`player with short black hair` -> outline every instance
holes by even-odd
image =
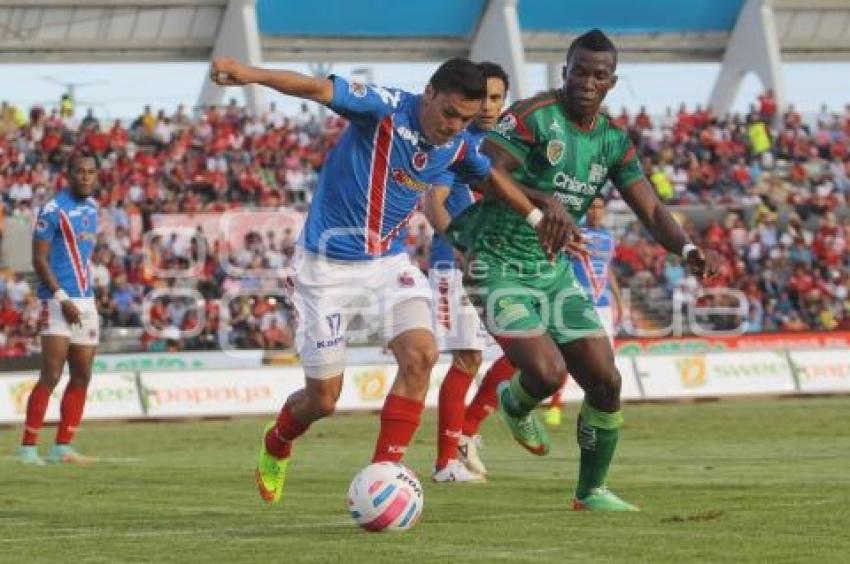
[[[621,377],[615,365],[612,348],[590,298],[583,292],[568,260],[551,261],[526,227],[496,201],[484,200],[451,223],[447,234],[468,252],[475,268],[469,268],[469,287],[481,300],[490,332],[507,340],[501,344],[511,362],[520,372],[498,387],[499,411],[518,443],[537,455],[549,453],[549,437],[533,410],[563,385],[567,368],[586,394],[576,428],[580,452],[579,476],[573,503],[574,510],[628,511],[637,509],[607,489],[606,479],[623,423],[620,402]],[[647,182],[628,134],[612,125],[599,109],[606,95],[616,83],[616,49],[600,30],[593,30],[578,37],[570,47],[563,71],[564,87],[515,103],[485,140],[484,149],[497,169],[510,174],[519,182],[535,189],[526,193],[542,209],[559,206],[579,221],[609,179],[620,191],[623,198],[654,237],[667,251],[682,255],[690,271],[703,278],[716,272],[716,256],[695,247]],[[579,240],[570,244],[572,252],[581,252]]]
[[[267,427],[260,447],[256,475],[259,492],[268,503],[280,500],[293,441],[314,422],[333,413],[342,388],[348,323],[356,312],[382,316],[388,348],[393,352],[400,368],[383,406],[373,462],[400,462],[417,428],[430,376],[438,354],[431,326],[431,291],[422,273],[410,261],[399,237],[424,194],[435,185],[451,184],[456,174],[492,194],[534,225],[546,249],[559,249],[565,242],[570,224],[564,210],[551,210],[547,215],[536,209],[506,173],[491,173],[489,161],[474,150],[465,129],[479,111],[487,88],[483,74],[468,59],[451,59],[438,68],[421,96],[395,89],[349,82],[340,77],[316,78],[289,71],[268,70],[244,65],[231,58],[214,59],[210,76],[220,85],[262,84],[282,93],[322,103],[349,120],[350,124],[325,161],[299,242],[295,271],[291,279],[302,325],[299,351],[306,378],[305,387],[288,397],[277,420]],[[363,311],[364,298],[378,311]]]
[[[98,164],[94,155],[79,152],[71,157],[68,164],[68,187],[60,191],[44,205],[37,216],[33,236],[33,267],[39,279],[37,294],[43,305],[41,332],[41,369],[39,378],[28,398],[22,443],[16,453],[17,460],[29,464],[41,465],[46,462],[37,453],[37,442],[50,397],[62,374],[66,361],[69,367],[70,379],[61,399],[60,419],[55,442],[46,460],[53,463],[85,463],[93,460],[80,454],[70,445],[82,419],[97,344],[99,340],[99,317],[95,304],[91,276],[90,259],[96,243],[97,229],[97,205],[91,195],[97,180]]]
[[[487,336],[476,311],[463,289],[461,270],[456,262],[454,250],[445,238],[436,232],[431,243],[428,275],[434,295],[434,328],[440,350],[452,352],[452,364],[442,383],[439,394],[438,449],[432,481],[447,483],[483,481],[486,469],[480,463],[476,466],[475,439],[463,436],[466,394],[482,363],[482,353],[487,343]],[[489,62],[479,62],[477,67],[486,79],[487,87],[486,96],[479,113],[467,129],[477,151],[487,132],[495,126],[505,103],[509,84],[507,75],[500,65]],[[467,183],[459,181],[448,187],[439,187],[426,194],[424,210],[430,221],[437,225],[437,230],[443,230],[448,223],[473,203],[476,199]]]

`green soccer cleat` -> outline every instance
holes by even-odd
[[[77,452],[71,445],[65,444],[55,444],[51,449],[46,459],[49,464],[75,464],[84,465],[96,462],[95,458],[83,455]]]
[[[44,459],[40,457],[37,451],[37,447],[33,445],[21,445],[16,450],[14,454],[15,460],[23,464],[38,466],[43,466],[47,464]]]
[[[266,426],[261,443],[255,476],[258,489],[261,496],[266,503],[276,503],[280,501],[285,480],[289,458],[279,460],[270,455],[267,451],[265,445],[265,435],[276,423],[272,422]]]
[[[530,452],[536,455],[541,456],[548,454],[550,447],[550,439],[546,430],[537,417],[535,413],[531,412],[524,416],[515,416],[508,413],[504,407],[504,396],[509,392],[510,382],[506,381],[499,384],[497,391],[499,414],[510,430],[513,436],[518,443]]]
[[[592,488],[587,496],[580,499],[574,498],[572,504],[573,511],[584,511],[631,512],[641,511],[638,507],[627,502],[621,499],[606,487],[602,486],[597,488]]]

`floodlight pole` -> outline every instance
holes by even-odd
[[[781,63],[781,53],[771,0],[746,0],[738,17],[724,55],[720,72],[713,87],[708,104],[714,113],[719,116],[725,115],[731,107],[743,79],[748,72],[753,72],[757,75],[764,87],[772,89],[777,103],[777,120],[786,109],[786,98]]]
[[[255,66],[262,66],[262,53],[255,4],[255,0],[229,0],[212,52],[212,57],[231,56],[245,63]],[[207,74],[203,80],[203,85],[198,101],[199,108],[220,104],[225,90],[212,82]],[[267,110],[264,100],[263,87],[256,85],[248,85],[243,87],[247,107],[254,115],[259,116]]]

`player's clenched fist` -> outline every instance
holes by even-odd
[[[720,260],[716,252],[712,250],[704,250],[694,246],[687,254],[685,258],[686,264],[689,272],[702,279],[710,279],[717,275],[719,270]]]
[[[234,86],[243,85],[250,82],[250,67],[241,63],[232,57],[220,57],[213,60],[210,72],[210,79],[217,84],[221,86]]]

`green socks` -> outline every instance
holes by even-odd
[[[515,417],[523,417],[527,415],[537,407],[541,400],[533,397],[524,389],[520,381],[520,373],[518,373],[511,379],[509,388],[503,395],[502,399],[504,408],[507,413]]]
[[[580,449],[580,464],[578,484],[576,490],[576,498],[581,499],[587,496],[592,488],[604,486],[608,470],[616,448],[619,436],[619,430],[623,423],[622,412],[608,413],[597,410],[584,401],[577,422],[577,439]]]

